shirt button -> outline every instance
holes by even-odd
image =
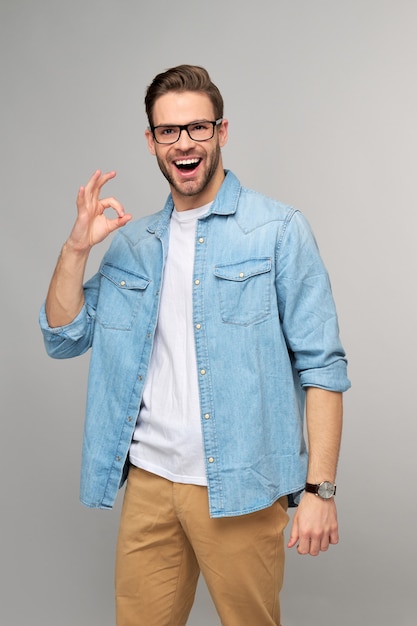
[[[120,286],[125,286],[126,284],[127,283],[123,280],[121,281],[120,282]]]
[[[204,243],[204,238],[202,237],[200,237],[198,241],[199,241],[200,244]]]
[[[214,458],[213,457],[209,457],[208,460],[209,463],[213,463],[214,462]]]
[[[239,277],[242,278],[244,277],[244,273],[242,272],[240,272]]]
[[[200,284],[200,280],[198,279],[197,279],[194,281],[195,285],[199,285]]]
[[[208,420],[209,418],[210,420],[210,414],[206,413],[205,415],[204,413],[204,419]]]
[[[200,325],[199,323],[195,325],[195,328],[198,330],[202,329],[201,328],[201,323]]]
[[[128,422],[132,422],[132,418],[133,420],[132,416],[129,416],[128,418]]]
[[[121,459],[121,457],[120,456],[116,456],[116,460],[118,463]]]
[[[205,375],[206,374],[206,370],[205,369],[201,369],[200,372],[201,375]]]

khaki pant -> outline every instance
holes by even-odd
[[[191,611],[200,570],[203,575],[223,626],[263,626],[280,624],[279,594],[283,580],[284,558],[284,544],[283,531],[288,521],[286,510],[287,498],[282,498],[269,508],[242,516],[212,519],[208,515],[207,487],[175,483],[131,466],[128,479],[121,518],[116,559],[116,590],[117,626],[184,626]]]

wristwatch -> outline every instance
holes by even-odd
[[[324,481],[318,484],[306,483],[305,487],[305,491],[316,495],[326,500],[332,498],[336,493],[336,485],[329,481]]]

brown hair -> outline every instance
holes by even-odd
[[[187,91],[201,92],[206,94],[212,102],[216,119],[223,117],[223,99],[219,90],[216,85],[212,82],[208,73],[203,67],[190,65],[179,65],[179,66],[171,68],[157,75],[147,89],[145,99],[146,112],[150,126],[153,127],[153,108],[157,99],[170,91],[182,92]]]

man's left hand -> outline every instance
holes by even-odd
[[[330,544],[337,544],[339,540],[337,513],[334,498],[325,500],[313,494],[305,493],[301,500],[294,517],[289,541],[287,545],[289,549],[297,544],[298,554],[316,556],[322,551],[327,551]]]

